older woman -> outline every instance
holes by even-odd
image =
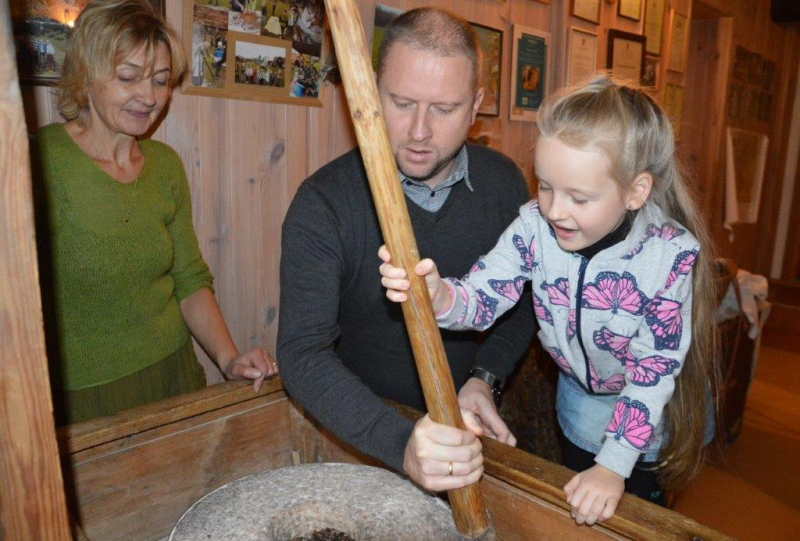
[[[69,37],[60,87],[59,107],[67,123],[47,125],[37,133],[41,170],[47,201],[50,266],[58,350],[55,392],[63,395],[63,421],[77,422],[204,387],[205,375],[195,355],[190,335],[194,337],[228,378],[251,378],[257,391],[264,378],[278,371],[275,361],[259,348],[240,355],[228,331],[212,291],[212,277],[200,252],[191,219],[190,191],[181,160],[171,148],[157,141],[139,139],[149,134],[185,69],[185,58],[177,35],[145,0],[95,0],[84,9]]]

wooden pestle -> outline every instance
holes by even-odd
[[[375,80],[362,25],[355,0],[325,0],[349,107],[385,242],[393,258],[393,264],[407,270],[411,283],[408,299],[402,306],[429,414],[434,422],[465,428],[458,403],[453,380],[424,279],[417,277],[412,271],[420,259],[387,130],[383,119]],[[489,529],[489,521],[483,503],[480,490],[477,483],[467,487],[447,491],[459,534],[468,538],[479,538]],[[379,279],[376,263],[375,280]]]

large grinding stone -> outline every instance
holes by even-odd
[[[450,508],[440,499],[427,494],[408,481],[395,474],[378,468],[346,464],[309,464],[277,469],[239,479],[221,487],[196,502],[182,517],[173,530],[169,541],[209,539],[264,540],[286,540],[298,537],[309,537],[313,532],[330,528],[346,534],[356,540],[377,539],[395,540],[446,539],[459,539]]]

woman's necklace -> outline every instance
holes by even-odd
[[[128,207],[124,212],[123,220],[127,224],[130,220],[131,211],[137,195],[138,191],[138,181],[144,168],[138,173],[133,182],[133,194],[129,202]],[[106,161],[101,159],[101,155],[98,150],[94,141],[91,141],[94,152],[97,157],[96,160],[99,161]],[[123,184],[115,179],[116,184],[118,188]]]

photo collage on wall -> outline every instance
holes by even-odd
[[[290,103],[303,102],[318,104],[323,77],[323,53],[325,8],[323,0],[186,0],[186,22],[187,48],[190,53],[190,77],[186,93]]]

